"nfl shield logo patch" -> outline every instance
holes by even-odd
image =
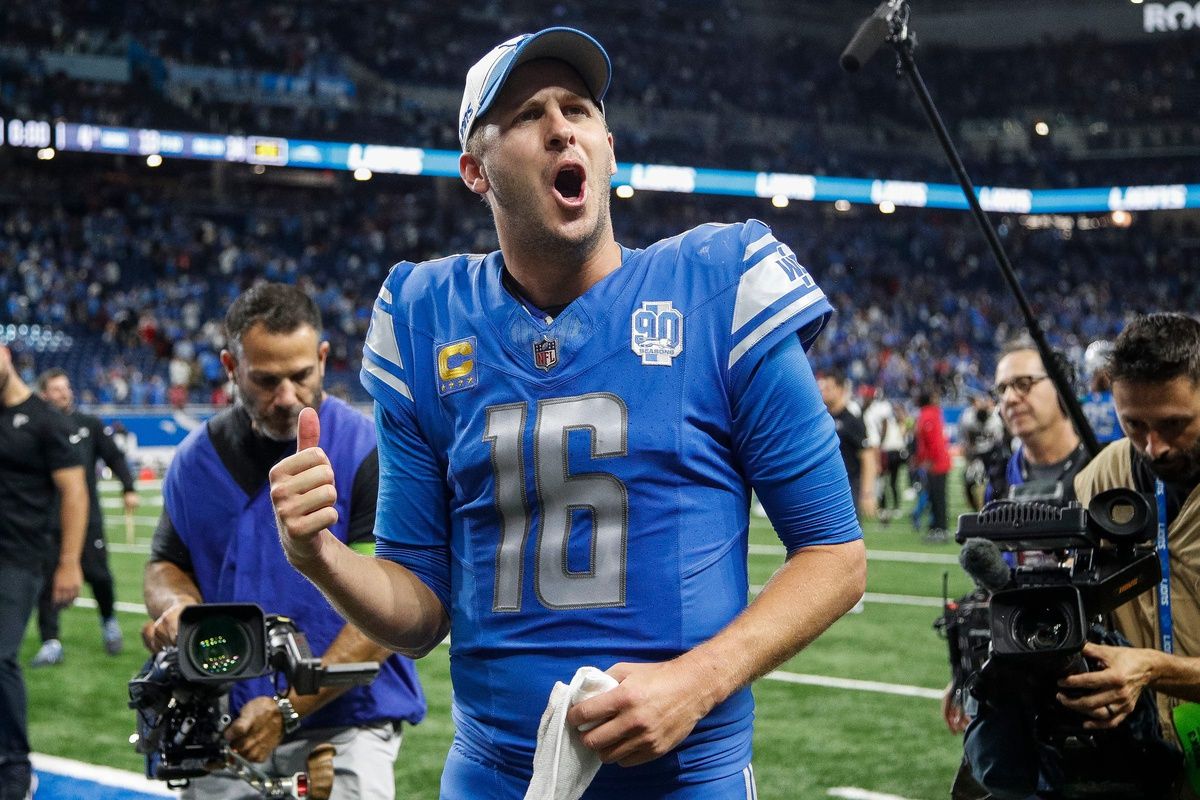
[[[544,334],[542,339],[534,342],[532,346],[535,366],[544,371],[548,371],[558,364],[558,344],[556,339]]]

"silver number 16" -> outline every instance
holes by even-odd
[[[540,603],[554,609],[622,606],[625,602],[628,497],[625,485],[614,475],[605,472],[569,473],[568,442],[570,430],[590,430],[592,460],[627,455],[628,408],[619,397],[604,392],[573,397],[541,400],[537,404],[534,431],[534,499],[541,512],[537,535],[534,587]],[[520,611],[525,547],[530,530],[531,512],[525,467],[525,432],[529,405],[524,402],[487,407],[484,441],[491,443],[496,506],[501,519],[501,533],[496,555],[493,611]],[[589,512],[592,524],[590,563],[586,572],[568,569],[568,547],[574,512]]]

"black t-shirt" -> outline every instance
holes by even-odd
[[[243,406],[238,405],[215,416],[207,422],[208,435],[225,468],[248,496],[255,496],[268,481],[270,469],[282,459],[296,451],[296,441],[275,441],[254,431],[248,414]],[[357,469],[351,492],[348,544],[373,543],[379,471],[377,450],[372,450]],[[168,561],[188,572],[193,571],[190,554],[164,509],[152,540],[151,561]]]
[[[55,502],[56,490],[51,474],[57,470],[81,465],[79,454],[70,442],[70,428],[66,417],[38,397],[31,395],[28,399],[11,407],[0,408],[0,562],[34,565],[40,570],[46,551],[54,545],[52,530],[59,525],[49,519],[58,506]]]
[[[1023,458],[1019,466],[1024,483],[1029,486],[1036,484],[1051,487],[1057,483],[1062,485],[1063,503],[1076,501],[1074,482],[1076,476],[1090,460],[1084,445],[1080,443],[1066,458],[1052,464],[1039,465],[1030,463]]]
[[[98,476],[96,465],[98,460],[103,460],[123,486],[123,491],[132,491],[135,487],[134,480],[124,455],[104,428],[103,422],[97,417],[75,410],[63,416],[69,427],[69,441],[75,447],[85,471],[90,503],[88,524],[89,536],[96,537],[103,531],[103,519],[98,490]],[[60,524],[57,514],[57,500],[54,513],[51,517],[51,525],[56,531]]]
[[[861,468],[860,453],[869,446],[867,431],[861,416],[856,414],[847,407],[836,414],[831,414],[834,420],[841,453],[849,478],[853,493],[857,494],[858,484]]]

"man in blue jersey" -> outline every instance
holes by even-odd
[[[324,530],[338,519],[326,464],[324,422],[302,411],[298,452],[271,471],[282,548],[344,614],[379,642],[420,657],[450,632],[456,734],[440,784],[442,798],[522,798],[530,781],[538,722],[553,685],[587,664],[606,670],[620,685],[573,707],[565,720],[604,763],[583,798],[752,798],[750,683],[789,658],[853,606],[865,588],[865,554],[837,438],[805,354],[832,310],[796,256],[760,222],[703,226],[637,251],[615,241],[609,211],[610,180],[617,166],[602,103],[610,78],[610,58],[595,40],[577,30],[555,28],[507,40],[469,71],[459,121],[461,178],[491,209],[501,250],[394,267],[378,296],[364,353],[363,382],[375,399],[381,474],[376,559],[359,557]],[[747,516],[753,487],[789,552],[786,562],[747,608]]]
[[[331,535],[358,551],[373,553],[379,458],[371,421],[340,400],[324,395],[322,384],[329,343],[321,341],[321,317],[315,304],[301,289],[281,284],[259,284],[236,298],[225,318],[227,345],[220,358],[236,388],[238,403],[190,433],[177,451],[163,483],[164,507],[144,577],[145,601],[153,622],[147,637],[156,649],[176,642],[180,612],[190,604],[202,602],[256,602],[269,613],[289,616],[306,636],[314,654],[327,663],[382,661],[380,673],[370,686],[323,688],[316,695],[277,694],[267,677],[237,683],[230,694],[230,713],[236,718],[226,732],[232,748],[276,777],[303,771],[312,750],[326,741],[335,745],[333,800],[393,798],[393,767],[400,745],[400,722],[419,722],[426,708],[412,662],[377,645],[338,615],[314,587],[289,567],[279,550],[268,488],[268,471],[281,457],[294,450],[298,409],[312,408],[324,426],[331,478],[342,490]],[[225,772],[194,780],[184,796],[230,799],[259,797],[248,784]]]

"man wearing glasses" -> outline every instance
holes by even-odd
[[[1088,462],[1087,454],[1033,343],[1026,339],[1016,339],[1004,346],[996,371],[992,392],[1007,430],[1017,441],[1001,484],[993,480],[987,487],[986,500],[1010,497],[1010,489],[1020,486],[1022,497],[1057,498],[1056,503],[1075,499],[1074,477]],[[947,686],[942,699],[943,717],[951,733],[963,733],[975,712],[974,702],[953,679]],[[976,782],[965,759],[955,779],[951,797],[955,800],[984,800],[992,796]]]
[[[1037,497],[1062,502],[1074,499],[1073,480],[1087,460],[1086,452],[1076,431],[1034,345],[1029,340],[1015,340],[1006,346],[997,365],[993,390],[1002,418],[1010,434],[1019,441],[1009,461],[1003,485],[990,484],[986,499],[1008,498],[1011,487],[1022,486],[1022,497]]]

